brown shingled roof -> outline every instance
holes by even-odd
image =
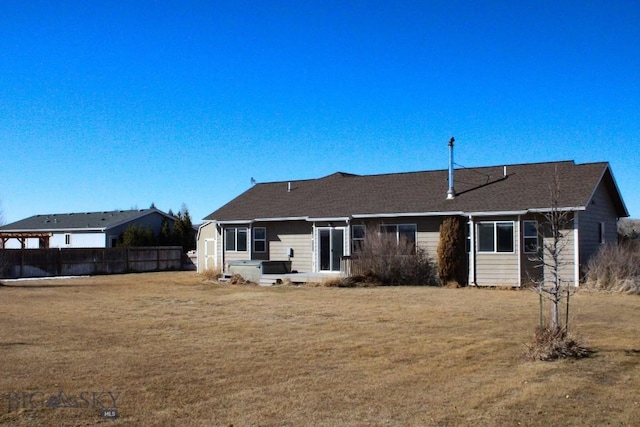
[[[521,164],[502,166],[456,169],[454,183],[456,198],[446,201],[448,185],[448,170],[442,170],[375,175],[355,175],[338,172],[318,179],[264,183],[259,183],[203,219],[222,221],[286,218],[335,218],[403,214],[432,214],[494,212],[514,212],[550,208],[550,187],[556,168],[560,179],[560,204],[562,208],[583,209],[588,203],[601,180],[610,191],[619,216],[628,216],[627,212],[607,163],[576,164],[572,161],[557,162]]]

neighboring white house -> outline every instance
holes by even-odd
[[[0,227],[0,249],[16,249],[25,248],[29,249],[46,248],[96,248],[115,247],[122,233],[130,226],[149,227],[158,235],[164,220],[169,221],[169,225],[173,226],[175,218],[155,208],[136,210],[123,210],[77,213],[37,215]]]

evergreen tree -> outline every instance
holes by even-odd
[[[175,216],[176,218],[171,236],[171,244],[178,246],[182,246],[184,252],[195,249],[196,245],[195,238],[195,234],[188,208],[183,204],[181,211]]]
[[[134,223],[125,230],[122,236],[119,246],[129,247],[144,246],[156,246],[156,237],[151,227],[136,226]]]
[[[452,217],[444,220],[440,228],[440,239],[437,251],[437,262],[439,279],[444,286],[451,285],[458,286],[462,286],[466,285],[467,279],[467,257],[465,249],[465,244],[464,225],[462,219],[457,217]]]
[[[172,233],[171,228],[169,222],[167,218],[163,218],[160,233],[158,239],[158,244],[162,246],[172,245]]]

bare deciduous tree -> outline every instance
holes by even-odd
[[[543,272],[537,283],[536,290],[540,296],[541,306],[543,297],[551,301],[550,323],[549,328],[556,334],[563,330],[560,314],[560,307],[564,298],[569,298],[570,284],[573,280],[566,280],[563,276],[564,269],[569,263],[562,257],[569,242],[564,233],[570,221],[569,212],[561,209],[559,204],[560,192],[560,181],[557,169],[556,169],[550,191],[551,209],[544,214],[544,220],[539,231],[542,243],[539,248],[538,256],[532,257],[538,268],[542,268]],[[543,317],[541,316],[541,328],[543,328]],[[564,330],[568,326],[565,321]]]
[[[556,168],[550,188],[551,203],[550,210],[543,215],[544,218],[538,229],[540,244],[536,255],[529,259],[536,263],[537,268],[542,269],[542,274],[533,281],[536,285],[534,289],[539,294],[540,314],[540,323],[536,331],[535,345],[529,349],[531,354],[535,359],[550,360],[560,357],[586,357],[592,352],[584,347],[568,336],[569,304],[572,293],[573,278],[568,280],[564,276],[567,267],[572,264],[564,256],[569,240],[565,234],[571,223],[571,217],[569,212],[561,209],[560,200],[560,183],[559,174]],[[544,308],[544,300],[550,301],[550,309],[548,325],[545,324]],[[560,314],[563,303],[565,304],[565,319],[563,324]]]

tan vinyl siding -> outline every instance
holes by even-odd
[[[589,259],[600,249],[601,245],[599,240],[600,230],[600,223],[604,223],[604,236],[605,244],[617,243],[617,221],[616,212],[608,192],[602,183],[601,183],[594,193],[591,203],[587,205],[586,210],[579,213],[578,224],[580,243],[580,257],[581,269],[584,269]]]
[[[246,250],[248,251],[225,251],[224,256],[225,266],[230,261],[246,260],[250,260],[251,258],[250,251]]]
[[[475,272],[476,284],[479,286],[520,286],[520,278],[519,261],[521,244],[520,239],[520,225],[516,217],[499,218],[482,218],[477,220],[474,232],[477,232],[477,224],[488,221],[509,222],[513,222],[514,243],[514,249],[513,253],[501,252],[495,252],[491,253],[483,252],[478,252],[477,248],[478,240],[476,236],[475,261]]]
[[[478,286],[519,286],[518,253],[476,253],[476,282]]]
[[[431,259],[435,261],[437,257],[437,250],[439,243],[439,228],[445,218],[440,217],[433,217],[429,218],[421,218],[413,219],[412,221],[417,224],[417,246],[424,249]]]
[[[575,281],[575,246],[574,244],[575,234],[572,228],[573,224],[571,221],[562,232],[563,237],[559,245],[560,251],[559,269],[560,279],[563,284],[569,283],[574,285]],[[544,269],[545,275],[545,281],[550,281],[554,279],[551,271],[551,267],[545,265]],[[553,239],[545,236],[544,241],[544,245],[552,245]],[[544,250],[544,256],[549,257],[550,256],[547,250]]]
[[[268,244],[269,260],[288,260],[287,252],[287,248],[293,248],[294,255],[291,259],[292,263],[292,269],[301,272],[312,272],[312,224],[304,221],[290,221],[292,222],[272,223],[265,223],[258,225],[266,227]]]

